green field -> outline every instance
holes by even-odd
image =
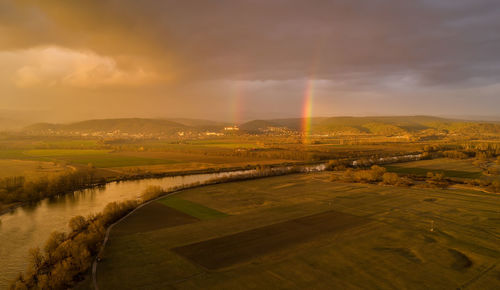
[[[460,160],[444,158],[437,158],[439,159],[424,160],[402,163],[398,164],[397,166],[407,168],[416,168],[414,167],[423,168],[437,170],[451,170],[467,172],[481,172],[481,169],[473,164],[473,160]]]
[[[7,150],[0,150],[0,159],[4,159],[23,160],[46,161],[47,161],[51,160],[49,158],[45,158],[41,156],[30,156],[26,154],[24,150],[19,150],[9,149]]]
[[[163,164],[171,164],[177,162],[171,160],[159,158],[154,158],[135,156],[111,152],[108,150],[92,150],[70,149],[38,149],[34,150],[8,150],[0,151],[0,159],[29,160],[63,162],[78,165],[86,165],[91,164],[96,167],[103,168],[134,166],[156,165]]]
[[[64,160],[71,163],[84,165],[91,164],[96,167],[103,168],[121,167],[128,166],[140,166],[149,165],[168,164],[175,163],[174,161],[161,159],[144,158],[138,157],[127,156],[116,154],[108,154],[104,155],[87,155],[67,156],[63,156],[59,157],[60,160]]]
[[[197,218],[201,220],[205,220],[222,217],[226,216],[226,214],[204,206],[200,204],[196,203],[190,201],[175,197],[168,197],[157,201],[167,206],[176,210]]]
[[[263,148],[263,146],[258,144],[257,143],[257,142],[254,143],[237,141],[232,139],[227,139],[229,140],[202,140],[190,141],[190,143],[189,144],[209,147],[213,147],[226,148],[232,149],[237,148]]]
[[[470,179],[480,178],[482,175],[481,168],[474,166],[470,160],[457,160],[442,158],[439,159],[426,160],[394,164],[396,165],[388,165],[384,166],[389,172],[393,172],[401,174],[411,174],[415,175],[426,176],[428,172],[437,173],[443,173],[446,177],[465,178],[472,178]]]
[[[499,289],[500,282],[500,199],[498,195],[462,190],[404,188],[363,184],[347,184],[330,182],[328,172],[303,175],[294,175],[215,185],[183,191],[176,195],[148,205],[135,212],[112,230],[109,242],[97,270],[98,284],[101,289],[134,288],[161,289],[354,289],[364,288],[421,289]],[[227,214],[216,219],[197,218],[200,207]]]
[[[78,166],[87,166],[89,163],[98,168],[110,168],[127,173],[131,171],[165,172],[168,171],[179,171],[219,167],[232,167],[245,166],[249,164],[256,164],[279,163],[291,161],[284,159],[274,159],[254,157],[245,157],[205,154],[194,152],[158,151],[160,152],[122,151],[116,152],[111,150],[95,149],[31,149],[27,150],[15,149],[0,149],[0,160],[19,160],[53,162]],[[15,175],[17,171],[12,171],[11,176]],[[185,148],[189,145],[183,145],[179,148]],[[206,150],[211,150],[209,145]],[[234,146],[238,147],[235,142]]]
[[[8,159],[4,160],[0,159],[0,178],[4,177],[17,176],[24,176],[37,177],[56,174],[65,172],[69,170],[67,167],[58,165],[51,162],[34,161],[26,160],[12,160]]]
[[[81,156],[90,155],[94,156],[101,155],[105,155],[109,153],[109,150],[89,150],[69,149],[38,149],[34,150],[28,150],[23,152],[24,155],[36,157],[50,157],[73,156]]]

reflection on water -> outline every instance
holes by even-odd
[[[248,173],[254,170],[245,171],[181,176],[118,182],[111,183],[101,187],[77,191],[66,195],[45,199],[39,202],[19,207],[10,212],[0,216],[0,289],[6,288],[19,272],[24,271],[27,264],[27,254],[29,249],[38,246],[43,247],[43,243],[53,231],[66,231],[68,221],[73,217],[79,215],[85,216],[101,212],[109,202],[129,200],[138,198],[140,193],[149,186],[156,185],[166,188],[183,185],[187,185],[197,182],[203,183],[210,179],[231,175]],[[324,170],[324,165],[308,167],[313,170]]]

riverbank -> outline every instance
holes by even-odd
[[[185,176],[201,174],[212,174],[237,171],[250,170],[261,168],[274,168],[294,166],[310,166],[322,164],[326,164],[327,167],[332,168],[339,164],[349,167],[368,167],[375,164],[382,165],[397,163],[401,163],[420,160],[422,156],[421,152],[410,152],[409,154],[403,155],[381,157],[377,158],[353,159],[337,159],[326,161],[312,161],[290,162],[260,165],[251,165],[227,167],[209,168],[175,171],[171,171],[155,173],[147,173],[111,176],[104,178],[100,178],[100,182],[92,183],[87,186],[80,186],[66,192],[62,195],[71,193],[75,191],[98,187],[115,182],[119,182],[137,180],[152,178],[160,178],[180,176]],[[4,209],[0,209],[0,216],[13,210],[18,207],[38,202],[42,199],[4,205]]]
[[[317,166],[284,166],[276,168],[266,168],[255,170],[248,170],[236,172],[233,174],[210,174],[204,178],[187,180],[183,179],[174,186],[164,187],[166,189],[157,194],[162,195],[169,194],[182,189],[193,188],[214,184],[253,179],[303,172],[319,171],[324,170],[325,165]],[[59,275],[55,268],[53,269],[48,266],[52,265],[57,267],[47,259],[47,267],[42,267],[39,272],[35,273],[27,272],[28,276],[18,281],[18,283],[28,283],[25,285],[38,285],[37,275],[44,275],[49,281],[52,274],[52,270],[56,271],[53,275]],[[114,204],[118,206],[125,202],[135,202],[134,209],[148,201],[147,200],[141,201],[136,194],[132,201],[129,194],[129,200],[123,200],[119,203],[113,202],[105,207],[104,210],[91,215],[87,219],[83,215],[79,216],[75,211],[71,215],[73,220],[76,218],[82,220],[88,219],[89,223],[94,222],[94,219],[103,216],[108,216],[105,211],[110,205]],[[93,238],[82,244],[75,240],[78,247],[83,247],[84,252],[87,246],[87,252],[89,257],[96,257],[98,252],[96,248],[100,246],[103,241],[104,236],[101,238]],[[64,284],[69,287],[75,282],[81,280],[81,274],[85,273],[87,267],[79,267],[70,271],[72,279],[66,276]],[[71,231],[69,236],[78,236],[81,230],[84,236],[88,236],[89,233],[84,232],[90,227],[78,227],[80,230],[76,231],[74,226],[70,224]],[[95,236],[100,232],[108,231],[110,224],[106,222],[102,231],[92,231],[91,235]],[[65,252],[65,255],[70,259],[73,252]],[[135,188],[135,183],[128,183],[128,186]],[[141,187],[143,192],[146,187]],[[158,196],[151,196],[152,199]],[[113,186],[121,186],[116,184]],[[28,269],[31,266],[27,265]]]
[[[208,168],[179,171],[172,171],[157,173],[148,173],[129,175],[119,175],[106,178],[100,182],[90,184],[87,186],[81,186],[59,195],[59,196],[71,193],[71,192],[104,186],[111,183],[155,178],[159,178],[205,174],[211,174],[249,170],[254,170],[258,168],[276,168],[290,166],[310,166],[322,164],[326,162],[319,162],[316,161],[312,162],[291,162],[271,164],[262,166],[258,165],[251,165],[230,167]],[[8,204],[0,204],[0,216],[1,216],[14,210],[19,207],[40,202],[40,200],[36,200],[12,203]]]

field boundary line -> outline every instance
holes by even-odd
[[[104,251],[106,245],[109,238],[109,235],[113,227],[117,224],[121,222],[136,211],[145,206],[149,204],[165,197],[168,196],[178,193],[182,191],[191,188],[181,188],[183,189],[176,190],[160,196],[141,204],[126,215],[121,218],[117,221],[109,226],[106,231],[106,234],[100,249],[95,259],[94,260],[92,267],[92,277],[94,289],[98,290],[97,277],[97,266],[99,259]]]

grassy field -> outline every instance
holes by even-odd
[[[481,172],[481,169],[473,164],[473,160],[460,160],[444,158],[437,159],[425,160],[402,163],[398,164],[399,167],[410,168],[421,168],[437,170],[451,170],[467,172]]]
[[[116,172],[121,173],[139,172],[140,171],[157,173],[158,172],[176,171],[193,170],[206,168],[227,167],[234,167],[245,166],[249,164],[271,164],[287,162],[291,160],[248,157],[226,156],[218,156],[195,153],[167,152],[150,152],[126,151],[114,152],[109,150],[89,149],[39,149],[21,150],[0,150],[0,160],[4,160],[5,162],[24,161],[52,162],[78,166],[86,166],[90,164],[98,168],[113,168]],[[12,170],[11,174],[8,173],[9,168],[4,168],[5,176],[13,176],[18,174],[19,170]]]
[[[175,197],[168,197],[163,199],[159,200],[159,202],[171,208],[189,215],[202,220],[206,220],[214,218],[219,218],[227,215],[218,211],[190,201]]]
[[[383,166],[390,172],[394,172],[402,174],[410,174],[426,176],[428,172],[439,173],[444,173],[444,175],[448,177],[465,178],[471,178],[473,179],[482,177],[481,169],[473,164],[471,160],[459,160],[440,158],[441,159],[424,160]]]
[[[500,196],[464,190],[451,190],[403,188],[361,184],[330,183],[328,172],[303,175],[294,175],[223,184],[187,190],[159,202],[152,203],[142,208],[112,230],[109,242],[98,268],[98,285],[103,289],[131,288],[174,289],[332,289],[384,288],[409,289],[499,289],[500,283]],[[226,214],[216,219],[204,219],[195,217],[199,205]]]
[[[36,177],[61,173],[69,170],[67,167],[58,165],[51,162],[30,161],[26,160],[0,160],[0,178],[4,177],[15,176],[27,176]]]

